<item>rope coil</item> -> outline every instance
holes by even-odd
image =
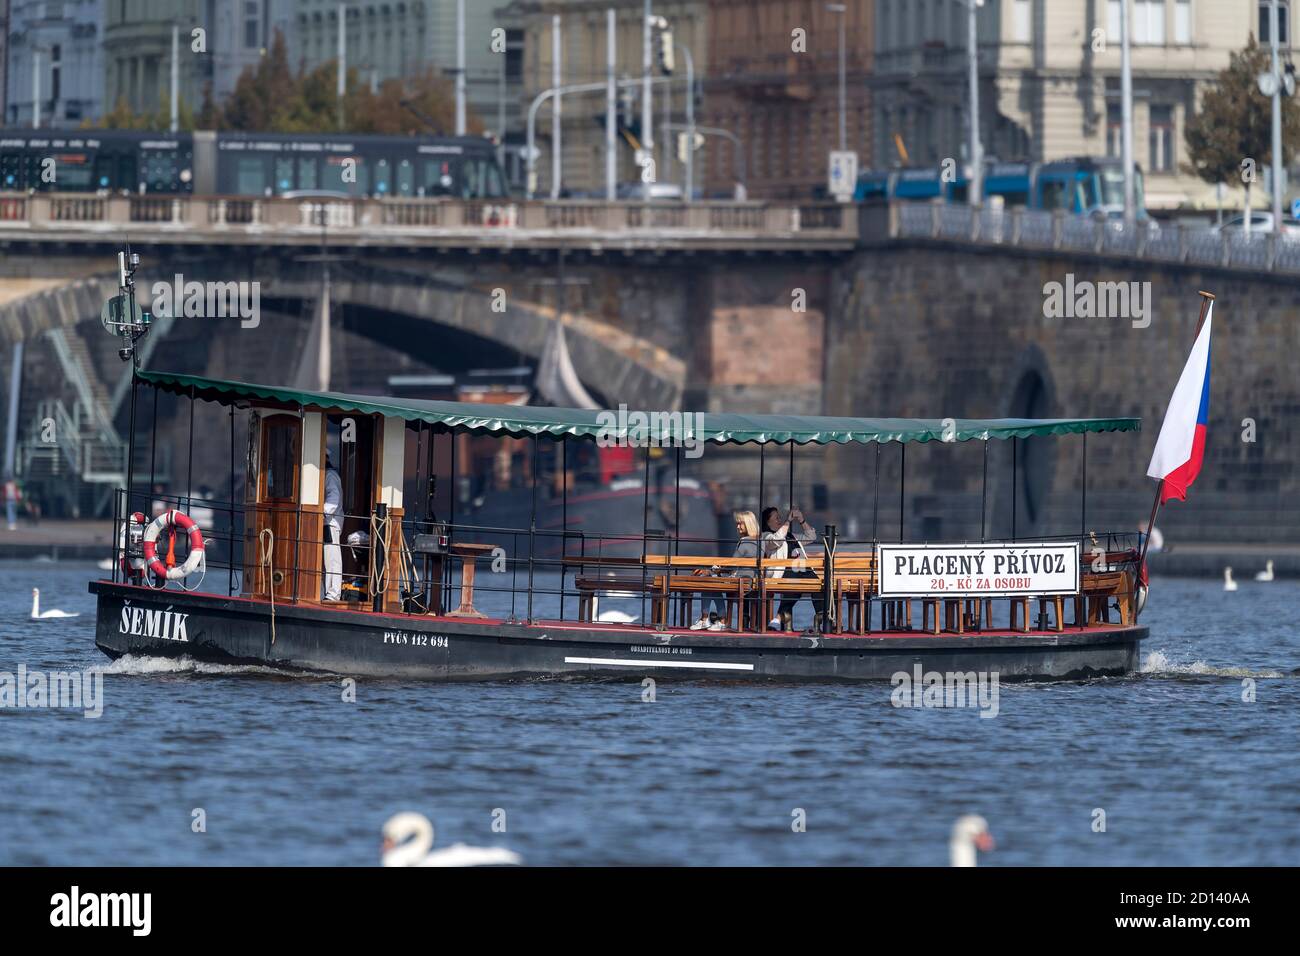
[[[387,514],[381,519],[373,512],[370,517],[370,536],[372,551],[368,577],[369,597],[373,600],[375,596],[386,592],[389,580],[388,560],[384,560],[382,572],[378,567],[379,562],[375,559],[376,551],[386,556],[389,552],[389,532],[390,518]]]
[[[267,575],[267,589],[270,602],[271,644],[274,645],[276,639],[274,589],[275,585],[275,574],[273,565],[274,535],[270,528],[263,528],[259,534],[259,542],[258,591],[262,588],[264,568]]]

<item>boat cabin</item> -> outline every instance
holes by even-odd
[[[708,604],[718,608],[710,626],[737,636],[765,634],[782,603],[807,597],[818,610],[814,628],[823,635],[1059,631],[1134,623],[1144,583],[1140,536],[1087,531],[1085,514],[1078,529],[1052,538],[936,542],[850,540],[833,524],[807,529],[790,512],[768,539],[737,515],[737,533],[730,540],[686,533],[681,516],[683,446],[752,445],[761,470],[766,449],[775,445],[791,458],[828,444],[993,441],[1138,430],[1138,419],[878,419],[771,415],[628,413],[316,392],[140,370],[134,384],[183,401],[218,404],[229,413],[229,496],[226,502],[203,500],[212,524],[188,535],[203,560],[184,556],[186,516],[196,500],[191,489],[174,489],[162,519],[141,514],[148,499],[137,476],[117,498],[115,518],[119,553],[112,580],[155,588],[199,590],[248,601],[379,615],[676,631],[697,627]],[[476,438],[510,439],[516,452],[532,458],[528,487],[510,490],[525,519],[510,527],[482,525],[457,512],[457,460]],[[569,445],[617,449],[628,467],[644,465],[642,484],[629,480],[634,504],[617,536],[591,531],[568,522]],[[539,459],[544,445],[560,466],[558,522],[539,522]],[[676,498],[660,487],[656,507],[650,507],[652,459],[662,476],[674,471]],[[639,602],[641,612],[612,619],[599,611],[601,599]],[[331,582],[330,547],[342,558]],[[246,445],[237,456],[237,426],[246,432]]]

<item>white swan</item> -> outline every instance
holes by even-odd
[[[1272,559],[1266,561],[1266,570],[1255,573],[1255,580],[1259,582],[1270,582],[1274,581],[1274,563]]]
[[[953,827],[949,842],[950,858],[950,867],[973,867],[977,865],[977,857],[976,850],[987,852],[994,848],[994,842],[984,818],[976,815],[964,815],[957,820]]]
[[[70,613],[61,610],[53,609],[41,612],[39,606],[39,589],[32,588],[33,602],[31,614],[31,619],[36,620],[44,620],[68,618],[75,618],[80,616],[79,612]]]
[[[432,867],[451,867],[522,864],[522,857],[510,850],[496,847],[488,848],[473,847],[459,843],[433,852],[434,826],[424,815],[413,812],[403,812],[393,816],[383,825],[382,865],[386,867],[407,866]]]
[[[1238,590],[1238,585],[1232,576],[1232,569],[1230,566],[1224,568],[1224,581],[1223,590],[1226,592],[1234,592]]]
[[[616,609],[611,609],[599,613],[597,620],[604,623],[611,623],[626,624],[634,622],[639,619],[638,617]]]

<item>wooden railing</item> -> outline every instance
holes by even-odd
[[[1071,595],[1005,594],[994,597],[974,594],[897,597],[879,594],[879,570],[874,552],[836,551],[831,561],[834,634],[871,634],[871,604],[879,605],[883,631],[913,631],[913,602],[922,608],[917,630],[937,635],[946,629],[958,634],[995,629],[993,601],[1006,602],[1007,631],[1029,633],[1032,605],[1037,601],[1040,616],[1057,633],[1072,627],[1110,625],[1112,601],[1118,609],[1114,623],[1128,627],[1136,622],[1137,551],[1099,552],[1081,566],[1079,593]],[[574,572],[581,619],[591,620],[595,596],[605,592],[644,593],[651,601],[650,622],[656,626],[686,626],[691,623],[693,602],[697,596],[712,594],[727,601],[726,621],[732,630],[765,630],[777,600],[807,596],[818,602],[826,592],[822,554],[805,559],[648,554],[643,557],[566,557],[562,563]],[[758,577],[776,570],[812,570],[812,577]],[[587,570],[599,566],[604,574],[591,576]],[[755,615],[741,611],[752,605]],[[1097,562],[1105,570],[1092,570]]]

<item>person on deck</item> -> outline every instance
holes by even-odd
[[[752,511],[734,512],[734,522],[739,541],[733,557],[738,558],[756,559],[759,554],[759,526],[757,518]],[[702,617],[691,626],[692,630],[709,630],[718,631],[727,629],[727,621],[712,610],[723,599],[701,591]],[[743,578],[755,578],[756,567],[722,568],[716,565],[710,568],[697,568],[692,574],[696,576],[729,576]],[[744,608],[740,612],[740,626],[744,629]],[[753,599],[746,599],[746,605],[750,604]]]
[[[4,493],[6,512],[7,529],[11,531],[16,530],[17,507],[21,497],[17,481],[11,476],[4,481]]]
[[[803,544],[816,540],[815,532],[808,525],[800,509],[792,508],[782,523],[778,507],[768,507],[763,511],[762,520],[764,531],[761,539],[765,558],[809,560]],[[778,607],[777,617],[769,625],[778,627],[782,631],[793,630],[793,611],[800,598],[799,594],[782,599]],[[816,572],[810,567],[796,567],[788,569],[780,568],[769,569],[767,576],[774,578],[817,578]],[[812,596],[815,615],[821,615],[823,601],[819,596]]]
[[[342,492],[340,476],[333,462],[331,453],[327,450],[326,461],[324,513],[325,525],[324,560],[324,597],[328,602],[341,600],[342,572],[342,558],[340,545],[342,524]]]

